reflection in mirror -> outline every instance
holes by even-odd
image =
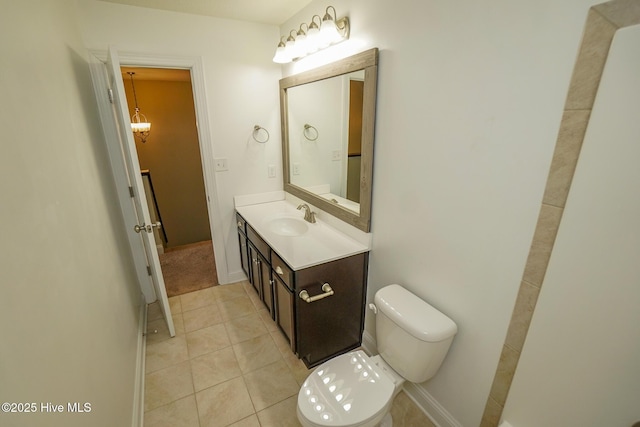
[[[362,91],[364,84],[364,71],[360,70],[352,73],[294,87],[288,90],[288,109],[290,172],[292,184],[303,188],[347,209],[360,213],[360,190],[359,185],[361,153],[362,119]]]
[[[375,120],[375,109],[378,49],[367,51],[322,67],[282,79],[280,84],[284,171],[284,190],[367,232],[370,230],[371,190],[373,157],[373,135]]]

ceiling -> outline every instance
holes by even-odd
[[[253,22],[279,26],[285,22],[311,2],[311,0],[100,0],[108,2],[171,11]]]

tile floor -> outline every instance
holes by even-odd
[[[240,427],[299,426],[296,415],[296,401],[299,387],[310,372],[291,351],[288,344],[248,282],[218,286],[170,298],[171,309],[176,330],[176,337],[170,338],[159,309],[156,304],[149,305],[146,359],[145,406],[145,427],[202,427],[235,426]],[[395,427],[435,426],[402,391],[394,401],[392,413]]]

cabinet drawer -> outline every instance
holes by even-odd
[[[292,292],[294,288],[293,283],[293,272],[281,258],[274,252],[272,255],[272,268],[274,272],[274,276],[279,277],[282,281]]]
[[[247,236],[249,240],[255,247],[265,258],[270,263],[270,248],[266,242],[259,236],[251,226],[247,224],[246,226],[247,230]]]
[[[238,230],[242,232],[242,233],[246,235],[246,222],[243,217],[236,213],[236,221]]]

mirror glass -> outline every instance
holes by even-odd
[[[360,174],[362,126],[362,109],[364,78],[364,70],[354,72],[290,88],[288,92],[288,134],[290,163],[289,171],[291,184],[305,189],[358,214],[360,213]]]
[[[375,103],[377,71],[377,48],[362,53],[319,68],[280,80],[282,133],[284,165],[284,186],[286,191],[365,231],[370,231],[371,188],[373,153],[373,133],[375,121]]]

